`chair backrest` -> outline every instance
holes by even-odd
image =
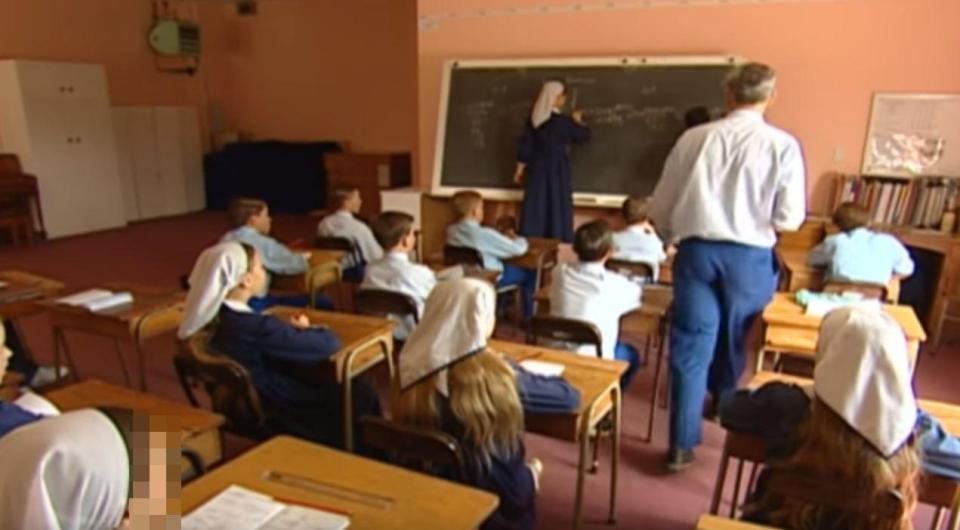
[[[386,317],[390,315],[404,316],[411,315],[417,324],[419,320],[416,301],[410,296],[400,292],[380,289],[371,289],[363,288],[358,290],[354,296],[354,303],[356,312],[361,314],[379,317]]]
[[[374,416],[363,416],[360,420],[364,444],[368,447],[383,451],[395,462],[406,467],[430,473],[438,467],[450,469],[456,474],[456,479],[465,480],[465,470],[463,454],[457,441],[451,436],[441,431],[414,427]]]
[[[596,348],[597,358],[602,357],[602,336],[600,331],[594,324],[581,320],[552,316],[537,315],[528,320],[528,343],[536,344],[539,339],[547,339],[551,341],[592,345]]]
[[[617,259],[611,259],[606,262],[606,269],[630,276],[644,278],[645,280],[652,281],[654,277],[654,271],[650,264]]]
[[[344,237],[322,236],[318,236],[316,239],[314,244],[315,248],[327,250],[338,250],[352,253],[356,251],[356,246],[352,240]]]
[[[181,341],[179,353],[174,356],[174,367],[182,387],[191,405],[195,407],[201,406],[194,391],[196,387],[203,386],[210,399],[212,409],[225,417],[228,430],[244,436],[259,439],[268,436],[267,420],[257,391],[246,369],[235,361],[213,350],[209,343],[211,335],[208,331],[201,331],[185,341]]]
[[[873,516],[894,519],[901,518],[906,508],[900,495],[892,491],[877,497],[865,494],[861,489],[852,484],[839,482],[829,477],[820,477],[807,473],[801,473],[772,467],[769,472],[767,486],[771,492],[780,496],[842,513],[857,514],[862,517]]]
[[[21,165],[19,160],[18,155],[10,153],[0,154],[0,173],[6,173],[19,174],[23,173]]]
[[[447,266],[461,265],[474,266],[482,268],[483,264],[482,254],[475,248],[451,245],[444,245],[443,252],[444,264]]]
[[[862,282],[844,281],[833,280],[825,282],[822,292],[829,293],[833,293],[854,292],[862,294],[865,298],[881,300],[882,301],[887,300],[888,295],[886,286],[872,283]]]

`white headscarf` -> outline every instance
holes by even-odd
[[[246,252],[238,242],[224,242],[205,249],[199,256],[188,280],[190,288],[186,301],[183,318],[178,333],[178,338],[185,340],[204,327],[215,318],[229,291],[238,285],[249,267]]]
[[[113,422],[99,410],[84,409],[30,423],[0,438],[0,455],[4,455],[0,471],[0,528],[40,530],[100,530],[117,528],[123,518],[129,497],[130,459],[124,440]]]
[[[886,457],[896,452],[914,431],[917,415],[917,406],[911,383],[911,372],[904,333],[896,320],[878,308],[846,307],[832,311],[824,317],[820,328],[814,379],[814,392],[819,398]]]
[[[564,85],[558,81],[546,81],[543,85],[532,111],[531,118],[531,122],[534,128],[538,128],[550,119],[555,109],[557,97],[564,92]]]
[[[401,389],[405,390],[421,380],[439,371],[438,390],[444,397],[448,395],[446,368],[460,360],[485,348],[495,326],[496,316],[496,295],[492,286],[485,281],[470,278],[441,282],[435,287],[426,301],[423,316],[419,324],[409,336],[399,357],[399,365]]]

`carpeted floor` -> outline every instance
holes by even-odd
[[[179,277],[189,271],[199,250],[216,241],[226,228],[223,213],[205,213],[140,223],[121,229],[42,243],[28,249],[0,248],[0,269],[20,269],[59,279],[71,286],[91,286],[102,281],[129,281],[162,286],[177,286]],[[652,371],[650,365],[641,372],[625,396],[623,444],[619,476],[617,528],[690,530],[699,515],[707,511],[716,474],[723,437],[722,429],[712,423],[705,426],[705,444],[698,450],[696,466],[681,475],[666,475],[661,468],[666,446],[667,415],[659,408],[653,443],[644,443]],[[572,444],[530,434],[527,441],[527,452],[544,460],[545,472],[539,501],[540,527],[549,529],[569,527],[572,515],[578,449]],[[917,390],[922,397],[957,402],[960,398],[954,378],[960,375],[960,351],[945,348],[933,356],[923,355],[917,376]],[[110,344],[104,339],[68,334],[82,376],[122,383],[122,375]],[[178,400],[185,400],[173,372],[171,360],[175,347],[172,335],[154,340],[147,345],[150,392]],[[603,453],[600,472],[587,477],[584,514],[585,528],[611,528],[606,523],[609,476],[609,454]],[[316,220],[305,216],[280,216],[274,220],[274,234],[281,240],[312,239]],[[42,361],[51,361],[51,335],[46,316],[36,316],[23,321],[29,343]],[[234,455],[248,445],[230,438],[226,450]],[[922,507],[917,520],[918,528],[928,527],[929,510]],[[506,327],[497,331],[500,336],[518,336],[517,332]]]

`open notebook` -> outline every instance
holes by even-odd
[[[129,292],[121,292],[115,293],[111,291],[103,289],[89,289],[57,300],[58,303],[77,307],[83,307],[93,312],[102,311],[125,305],[132,304],[133,300],[133,295]]]
[[[314,508],[290,505],[278,501],[267,495],[236,485],[232,485],[182,519],[182,530],[343,530],[349,526],[350,521],[348,517]]]

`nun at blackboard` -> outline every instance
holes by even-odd
[[[569,243],[573,241],[573,194],[569,156],[569,148],[572,143],[585,141],[590,138],[590,130],[583,123],[582,113],[576,110],[569,116],[561,113],[566,101],[564,85],[557,81],[548,81],[543,86],[519,144],[518,162],[514,178],[515,182],[524,184],[524,195],[521,215],[520,232],[523,236],[553,238]]]

